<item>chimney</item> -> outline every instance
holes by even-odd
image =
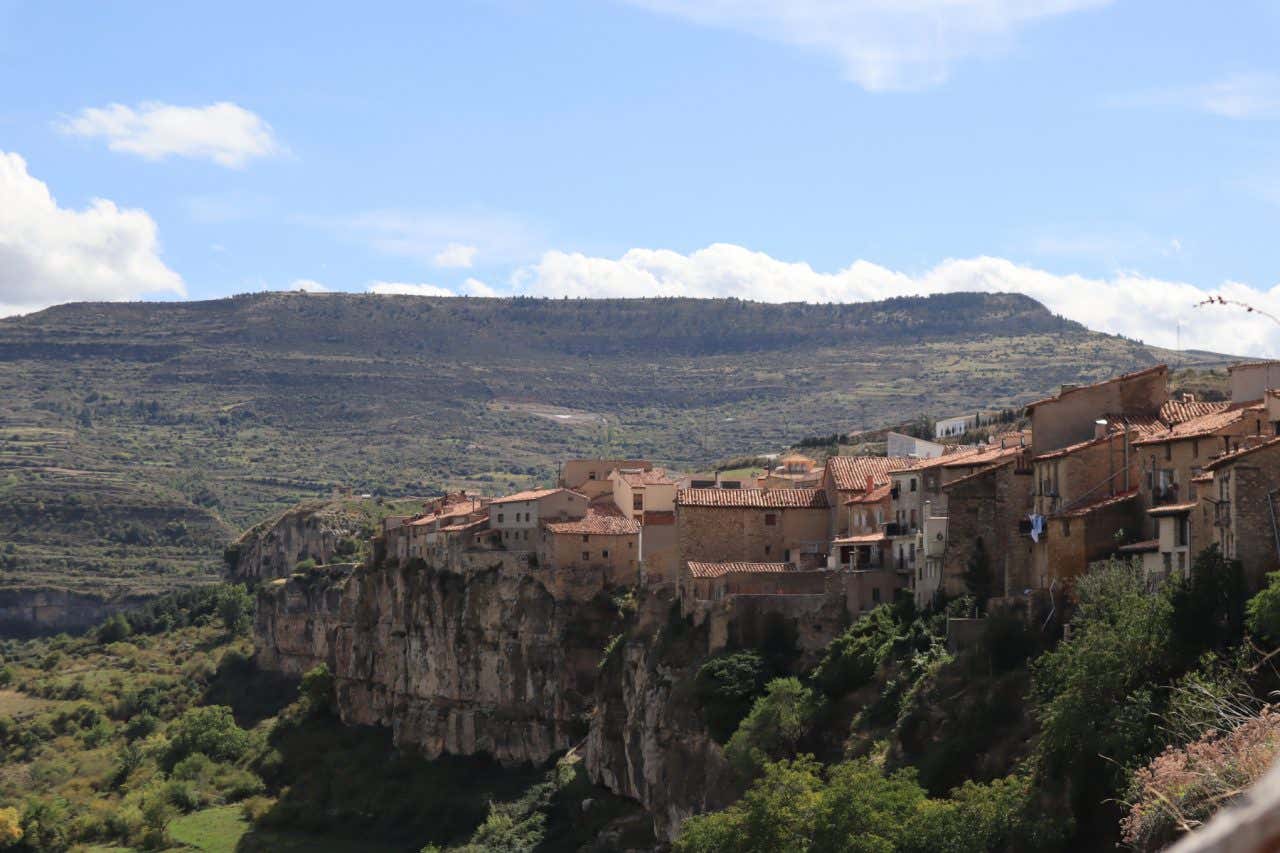
[[[1196,398],[1194,393],[1182,393],[1182,402],[1187,403],[1192,403],[1196,402]]]
[[[874,475],[868,474],[866,478],[866,483],[865,490],[868,494],[874,490]]]
[[[1109,428],[1109,424],[1107,420],[1103,418],[1100,418],[1095,421],[1095,429],[1094,438],[1099,439],[1103,437],[1107,434]]]
[[[1062,383],[1060,390],[1060,395],[1073,391],[1080,387],[1077,383]]]

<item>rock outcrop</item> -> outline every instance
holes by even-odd
[[[105,594],[78,591],[55,587],[32,587],[0,588],[0,636],[25,637],[65,632],[72,633],[83,631],[100,623],[115,613],[140,606],[153,596],[143,594],[110,596]]]
[[[404,566],[330,566],[262,584],[255,627],[259,662],[264,668],[296,675],[325,662],[335,677],[339,714],[349,724],[389,726],[397,743],[430,756],[486,754],[506,763],[540,762],[580,745],[588,774],[595,783],[641,803],[651,815],[659,838],[673,839],[684,817],[731,801],[734,786],[720,748],[705,731],[693,693],[693,677],[707,650],[707,632],[681,619],[668,591],[641,594],[638,607],[625,618],[598,579],[594,590],[581,578],[570,586],[508,553],[467,553],[449,571],[417,562]]]
[[[357,539],[369,535],[363,516],[340,501],[321,501],[298,505],[248,531],[227,549],[229,567],[232,578],[249,581],[266,580],[285,577],[294,572],[299,562],[310,559],[319,564],[326,564],[343,556],[343,552],[355,547]]]

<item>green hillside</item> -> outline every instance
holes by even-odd
[[[679,467],[697,468],[732,454],[772,450],[805,436],[854,431],[930,412],[936,414],[1024,402],[1069,381],[1087,381],[1171,358],[1170,354],[1065,321],[1029,298],[1015,295],[956,294],[851,305],[762,304],[730,300],[649,299],[639,300],[452,299],[341,294],[268,293],[203,302],[66,305],[0,322],[0,583],[153,589],[186,584],[217,570],[221,548],[233,533],[300,499],[326,495],[341,487],[386,494],[423,494],[454,484],[495,492],[551,479],[560,457],[599,453],[648,456]],[[1182,361],[1208,367],[1223,358],[1192,354]]]

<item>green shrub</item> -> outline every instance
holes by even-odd
[[[327,665],[322,662],[304,674],[299,687],[299,693],[306,703],[310,712],[316,715],[325,715],[331,713],[335,703],[335,681]]]
[[[1280,572],[1271,572],[1266,575],[1267,585],[1248,601],[1246,608],[1247,616],[1246,624],[1251,634],[1275,646],[1280,645]]]
[[[779,678],[768,683],[765,695],[756,700],[751,709],[725,747],[726,758],[742,777],[749,777],[755,774],[767,760],[774,760],[790,756],[805,733],[819,706],[819,702],[812,691],[795,678]]]
[[[812,683],[830,697],[839,697],[869,683],[878,668],[891,654],[895,642],[904,634],[889,605],[881,605],[870,612],[830,643],[812,676]]]
[[[727,740],[750,710],[756,699],[763,693],[770,674],[764,658],[755,650],[744,650],[715,657],[700,667],[695,679],[695,690],[704,718],[713,737],[722,743]]]
[[[249,743],[249,735],[236,724],[230,708],[226,706],[209,706],[189,709],[169,726],[170,741],[168,759],[170,766],[193,754],[200,753],[217,761],[236,761],[244,754]]]

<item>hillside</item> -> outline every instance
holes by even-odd
[[[808,435],[853,431],[915,416],[1021,403],[1066,382],[1089,381],[1163,360],[1205,366],[1222,363],[1222,356],[1166,353],[1063,320],[1029,298],[1015,295],[955,294],[852,305],[759,304],[732,300],[570,300],[429,298],[339,294],[268,293],[203,302],[66,305],[0,322],[0,581],[5,586],[61,585],[103,593],[149,591],[209,578],[232,534],[302,499],[328,495],[337,487],[396,495],[429,493],[451,484],[498,491],[553,478],[557,459],[586,454],[642,455],[689,469],[734,453],[769,450]]]

